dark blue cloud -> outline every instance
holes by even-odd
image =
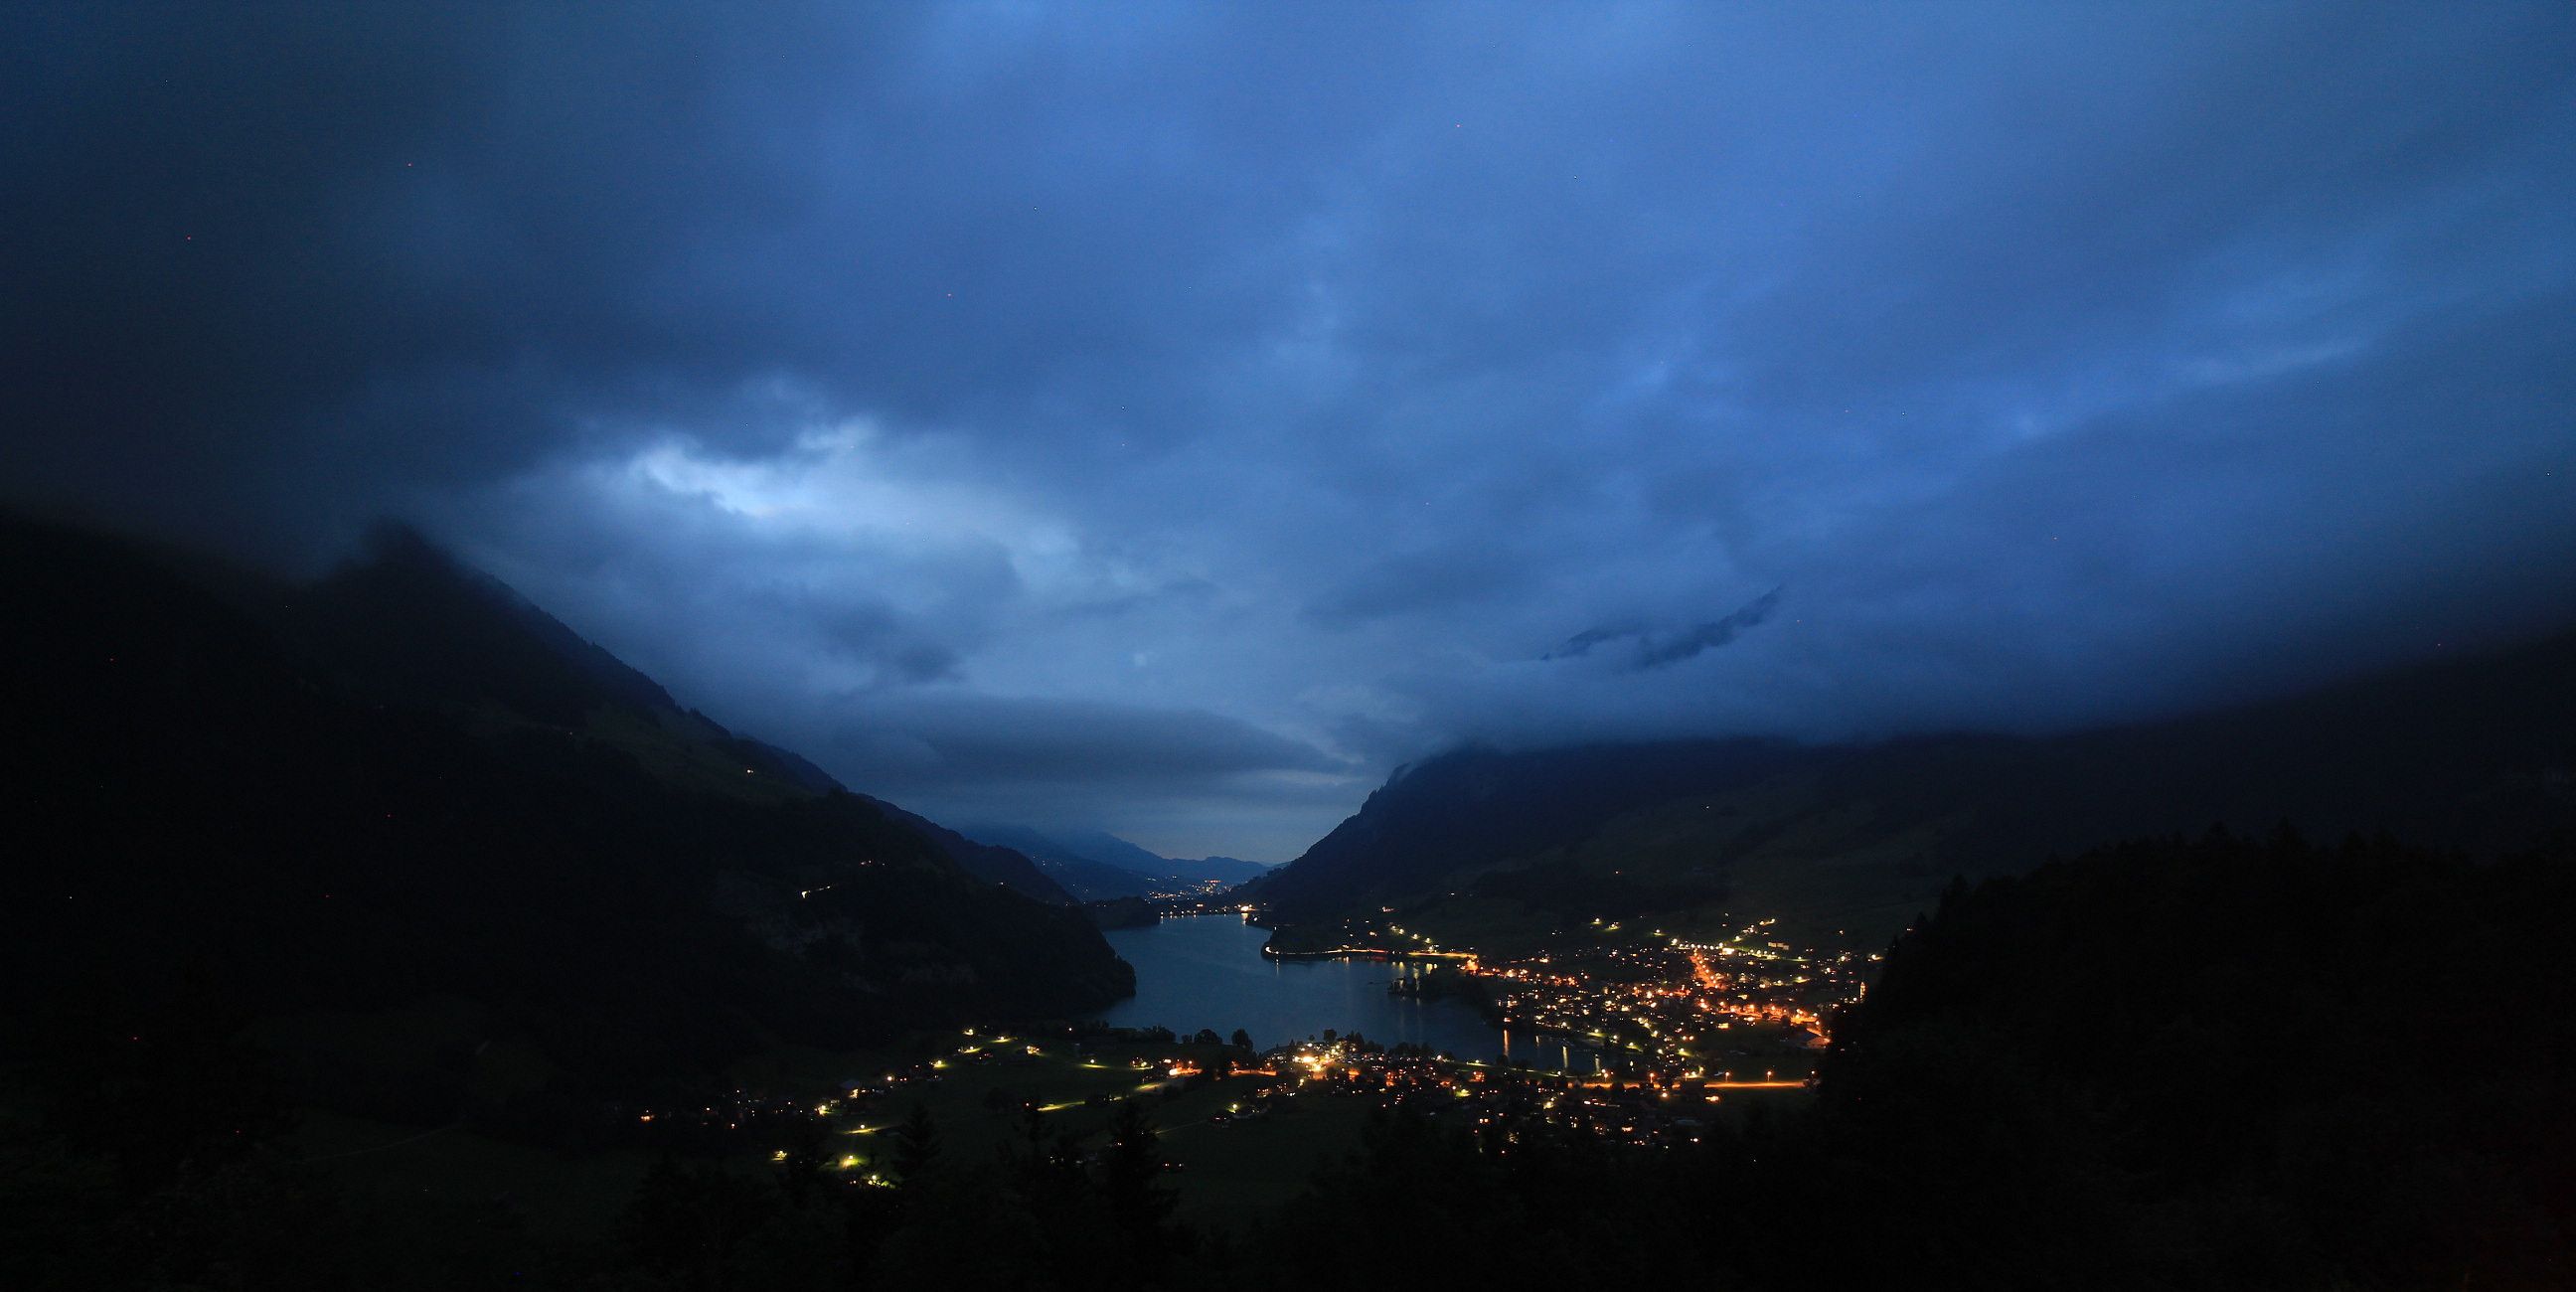
[[[1390,767],[1442,744],[1754,730],[1823,737],[1939,726],[2048,727],[2171,710],[2550,626],[2575,602],[2576,354],[2576,17],[2559,4],[1751,7],[1343,6],[224,6],[16,5],[0,18],[0,196],[17,215],[0,269],[7,495],[311,563],[385,511],[409,515],[724,719],[802,746],[852,782],[941,807],[999,801],[1046,824],[1112,827],[1175,853],[1291,854]],[[1597,625],[1579,660],[1529,656]]]
[[[1540,658],[1544,661],[1590,656],[1596,647],[1619,642],[1630,644],[1618,653],[1623,671],[1644,671],[1672,665],[1733,642],[1739,634],[1764,622],[1778,606],[1782,589],[1774,588],[1726,616],[1677,628],[1662,630],[1633,626],[1587,629]]]

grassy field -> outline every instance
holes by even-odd
[[[814,1100],[834,1094],[833,1082],[903,1071],[937,1053],[936,1080],[913,1081],[855,1102],[840,1090],[830,1117],[835,1169],[859,1179],[883,1167],[893,1148],[890,1131],[919,1105],[938,1126],[942,1158],[958,1168],[993,1162],[1021,1142],[1024,1104],[1033,1102],[1046,1114],[1050,1134],[1072,1134],[1087,1148],[1097,1148],[1122,1102],[1138,1099],[1159,1129],[1164,1154],[1180,1168],[1165,1179],[1179,1197],[1178,1219],[1200,1227],[1243,1230],[1297,1196],[1323,1165],[1357,1150],[1376,1100],[1317,1089],[1262,1100],[1256,1092],[1296,1081],[1253,1074],[1210,1080],[1171,1077],[1166,1062],[1250,1058],[1232,1047],[1185,1044],[1108,1044],[1085,1054],[1063,1039],[950,1034],[875,1053],[780,1052],[735,1073],[745,1087]],[[522,1232],[548,1247],[570,1250],[608,1246],[653,1157],[644,1149],[574,1155],[511,1143],[457,1127],[419,1127],[314,1112],[279,1147],[341,1184],[363,1224],[400,1251],[415,1244],[424,1256],[478,1241],[472,1231]],[[1759,1108],[1787,1111],[1813,1098],[1804,1090],[1730,1091],[1712,1116],[1736,1123]],[[729,1165],[748,1176],[765,1175],[776,1149],[747,1126]],[[492,1252],[519,1250],[508,1241],[491,1241]]]
[[[1034,1105],[1046,1116],[1049,1136],[1072,1134],[1086,1149],[1099,1147],[1122,1102],[1139,1100],[1160,1132],[1184,1220],[1239,1228],[1285,1202],[1305,1187],[1319,1165],[1357,1149],[1373,1100],[1316,1092],[1262,1101],[1258,1092],[1295,1079],[1246,1074],[1211,1080],[1170,1074],[1171,1062],[1249,1064],[1254,1057],[1236,1047],[1187,1043],[1102,1043],[1085,1052],[1060,1035],[1028,1036],[984,1032],[931,1035],[872,1051],[780,1050],[741,1065],[728,1075],[743,1089],[810,1103],[830,1098],[832,1169],[857,1179],[884,1170],[893,1148],[891,1131],[918,1105],[937,1125],[943,1159],[962,1168],[993,1162],[1024,1139],[1024,1107]],[[577,1155],[512,1143],[455,1126],[417,1126],[315,1111],[281,1147],[340,1182],[371,1211],[417,1224],[427,1236],[516,1212],[530,1233],[573,1245],[607,1241],[653,1158],[645,1148]],[[764,1173],[779,1149],[747,1124],[730,1162],[746,1174]],[[1805,1055],[1774,1054],[1763,1029],[1747,1028],[1739,1043],[1761,1051],[1760,1059],[1712,1056],[1711,1066],[1790,1066]],[[1805,1099],[1804,1091],[1730,1093],[1722,1117]],[[843,1083],[918,1071],[925,1076],[854,1100]]]
[[[387,1215],[404,1213],[451,1218],[512,1209],[525,1216],[530,1230],[578,1243],[606,1238],[651,1161],[643,1151],[572,1155],[509,1143],[461,1129],[410,1127],[312,1111],[281,1146]]]
[[[1165,1153],[1182,1168],[1170,1177],[1185,1218],[1201,1224],[1240,1224],[1303,1189],[1317,1163],[1355,1148],[1368,1101],[1309,1095],[1262,1117],[1234,1120],[1271,1079],[1251,1074],[1207,1081],[1172,1077],[1164,1065],[1174,1059],[1251,1061],[1241,1049],[1183,1043],[1105,1045],[1086,1055],[1064,1039],[950,1034],[868,1052],[781,1050],[738,1066],[729,1076],[744,1088],[815,1100],[837,1096],[831,1121],[836,1169],[860,1178],[881,1167],[893,1148],[888,1131],[919,1105],[935,1119],[945,1160],[964,1167],[989,1162],[1022,1140],[1023,1104],[1036,1103],[1050,1128],[1097,1148],[1121,1102],[1138,1099],[1162,1133]],[[407,1125],[319,1111],[306,1113],[280,1150],[333,1178],[371,1217],[420,1228],[423,1242],[515,1212],[530,1233],[575,1246],[608,1241],[653,1157],[646,1149],[574,1154],[512,1143],[456,1126]],[[910,1082],[854,1102],[837,1083],[903,1071],[935,1055],[935,1079]],[[746,1173],[765,1172],[774,1146],[747,1129],[733,1163]]]
[[[1218,1125],[1203,1121],[1170,1125],[1162,1138],[1167,1154],[1185,1168],[1171,1179],[1180,1194],[1179,1218],[1198,1224],[1238,1225],[1277,1208],[1301,1191],[1318,1166],[1357,1149],[1373,1100],[1313,1093],[1281,1101],[1275,1110],[1255,1120]]]
[[[1027,1038],[961,1038],[934,1082],[908,1086],[835,1120],[848,1156],[861,1160],[852,1170],[864,1171],[890,1149],[885,1133],[920,1104],[939,1126],[943,1153],[958,1162],[989,1160],[1020,1140],[1022,1102],[1036,1101],[1054,1133],[1069,1133],[1096,1147],[1121,1102],[1137,1098],[1163,1133],[1164,1152],[1182,1168],[1169,1181],[1180,1194],[1182,1215],[1199,1222],[1231,1222],[1283,1201],[1302,1188],[1317,1162],[1354,1148],[1366,1111],[1364,1102],[1311,1096],[1293,1101],[1292,1110],[1243,1121],[1233,1119],[1271,1079],[1243,1075],[1198,1083],[1173,1078],[1160,1066],[1138,1069],[1133,1061],[1186,1057],[1203,1064],[1221,1055],[1243,1062],[1241,1050],[1185,1044],[1110,1045],[1080,1056],[1069,1043],[1040,1041],[1031,1055]]]

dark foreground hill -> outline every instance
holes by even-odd
[[[2576,1077],[2576,981],[2564,964],[2566,924],[2576,916],[2576,857],[2562,843],[2486,865],[2359,838],[2336,845],[2219,834],[2133,842],[1970,889],[1960,885],[1893,948],[1877,988],[1839,1024],[1812,1110],[1710,1124],[1698,1145],[1628,1158],[1508,1117],[1475,1127],[1395,1122],[1345,1167],[1327,1174],[1266,1236],[1268,1261],[1326,1248],[1353,1268],[1436,1268],[1463,1285],[1837,1289],[2345,1289],[2402,1292],[2439,1288],[2554,1289],[2576,1285],[2576,1118],[2564,1095]]]
[[[1896,944],[1879,987],[1845,1020],[1825,1074],[1825,1150],[1876,1165],[1897,1197],[1880,1251],[1937,1249],[1957,1264],[2067,1285],[2302,1287],[2564,1287],[2576,1273],[2576,1115],[2564,1097],[2576,1075],[2576,979],[2565,963],[2565,923],[2576,916],[2576,856],[2563,841],[2487,866],[2356,837],[2321,847],[2279,830],[2264,840],[2228,835],[2134,842],[1950,894],[1930,920]],[[1973,1251],[2009,1242],[2023,1250],[2000,1260]],[[1873,1274],[1897,1278],[1904,1262],[1880,1259]]]
[[[868,799],[801,781],[790,761],[674,705],[659,687],[500,587],[402,538],[371,563],[303,589],[235,580],[220,593],[123,544],[61,530],[12,523],[0,532],[0,588],[13,622],[0,641],[10,726],[3,756],[10,858],[0,873],[0,949],[14,993],[9,1052],[77,1068],[102,1053],[234,1035],[259,1022],[273,1038],[311,1034],[310,1021],[425,1007],[448,1021],[444,1038],[373,1068],[330,1045],[284,1059],[303,1099],[418,1122],[560,1090],[605,1091],[690,1078],[779,1043],[844,1044],[959,1018],[1091,1010],[1130,990],[1131,975],[1080,913],[1004,890],[967,873],[923,830]]]
[[[1293,923],[1398,906],[1442,930],[1538,928],[1591,917],[1723,908],[1882,939],[1926,908],[1950,877],[2006,874],[2110,841],[2227,824],[2259,831],[2285,819],[2325,838],[2358,829],[2492,857],[2576,824],[2576,636],[2562,636],[2510,652],[2371,677],[2302,696],[2182,719],[2050,737],[1944,736],[1849,748],[1711,741],[1512,752],[1463,750],[1402,771],[1323,841],[1247,890]]]
[[[774,791],[847,792],[837,780],[798,754],[733,733],[673,700],[661,686],[481,572],[468,568],[406,528],[385,527],[373,536],[368,557],[309,587],[253,590],[243,601],[313,666],[361,697],[504,722],[530,723],[579,731],[630,753],[660,776],[731,796],[778,797]],[[883,800],[867,801],[930,839],[954,862],[979,878],[1051,903],[1070,906],[1074,900],[1023,855],[970,840]],[[735,780],[744,771],[767,782]]]

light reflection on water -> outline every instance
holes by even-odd
[[[1151,928],[1108,930],[1106,940],[1137,969],[1137,994],[1108,1009],[1103,1020],[1116,1027],[1164,1026],[1186,1036],[1205,1027],[1224,1037],[1240,1027],[1262,1048],[1319,1035],[1328,1028],[1388,1045],[1409,1042],[1463,1058],[1517,1057],[1545,1067],[1594,1066],[1594,1057],[1563,1044],[1497,1029],[1464,1003],[1389,993],[1390,978],[1420,971],[1420,967],[1369,960],[1270,960],[1259,952],[1269,933],[1233,915],[1169,917]]]

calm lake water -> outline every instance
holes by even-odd
[[[1488,1059],[1508,1053],[1551,1067],[1591,1066],[1590,1056],[1557,1043],[1537,1044],[1534,1036],[1511,1037],[1461,1002],[1389,994],[1389,978],[1409,971],[1407,966],[1367,960],[1269,960],[1260,953],[1269,931],[1246,923],[1237,914],[1166,918],[1153,927],[1107,931],[1106,940],[1136,969],[1138,994],[1111,1007],[1104,1019],[1113,1026],[1163,1026],[1185,1035],[1206,1027],[1224,1036],[1241,1027],[1260,1048],[1317,1036],[1327,1027],[1389,1045],[1407,1041],[1464,1058]]]

